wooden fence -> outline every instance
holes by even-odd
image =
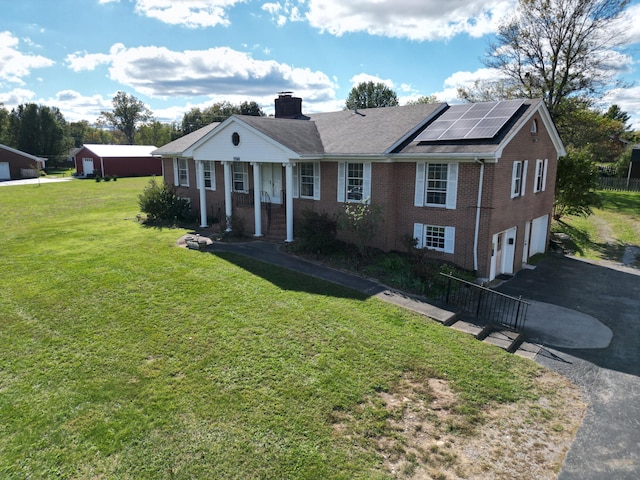
[[[629,179],[625,178],[613,177],[599,177],[599,189],[604,190],[627,191],[631,191],[636,192],[640,191],[640,179],[636,178]]]

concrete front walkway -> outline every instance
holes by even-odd
[[[49,183],[53,183],[71,181],[74,177],[56,177],[52,178],[44,177],[39,178],[25,179],[14,180],[0,181],[0,187],[16,186],[27,185],[39,185]]]

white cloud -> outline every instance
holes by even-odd
[[[67,56],[66,61],[70,69],[75,72],[86,71],[92,71],[101,65],[107,65],[111,63],[113,58],[117,56],[119,52],[125,50],[125,46],[120,43],[112,45],[109,54],[90,54],[86,52],[76,52]]]
[[[0,92],[0,104],[4,105],[4,107],[10,110],[16,107],[21,104],[28,103],[32,102],[34,97],[36,96],[36,93],[30,90],[20,88],[16,88],[8,92]]]
[[[640,4],[633,4],[626,9],[621,21],[621,30],[626,35],[625,42],[630,45],[640,43]],[[619,38],[615,39],[619,41]]]
[[[35,55],[21,52],[19,48],[19,40],[8,31],[0,32],[0,81],[5,81],[20,85],[24,85],[23,78],[29,76],[33,69],[50,67],[56,63],[52,60],[40,55]]]
[[[308,21],[310,25],[321,31],[340,36],[348,33],[365,32],[371,35],[408,39],[420,41],[449,39],[460,34],[466,34],[476,38],[496,31],[500,20],[514,10],[517,0],[449,0],[445,2],[438,0],[397,0],[390,2],[363,0],[298,0],[297,5],[291,0],[263,4],[263,9],[272,14],[273,19],[281,25],[283,15],[290,21]]]
[[[156,19],[164,23],[175,25],[182,25],[191,28],[210,27],[214,27],[218,25],[227,26],[230,22],[227,13],[228,9],[238,3],[242,3],[245,0],[184,0],[180,1],[172,0],[136,0],[135,12],[148,17]]]
[[[475,82],[495,81],[501,78],[500,72],[495,69],[485,68],[481,68],[474,71],[459,71],[454,73],[445,79],[443,83],[443,90],[438,92],[431,93],[436,96],[439,101],[450,103],[459,103],[457,92],[458,87],[473,87]]]
[[[640,86],[634,86],[636,87],[614,89],[608,92],[603,99],[603,107],[606,108],[613,104],[618,105],[622,111],[626,112],[631,116],[630,123],[634,130],[640,130]]]
[[[256,60],[248,53],[222,47],[199,50],[174,51],[164,47],[153,46],[128,48],[121,44],[114,44],[108,54],[75,53],[67,57],[67,65],[74,71],[91,70],[100,65],[108,65],[110,79],[148,97],[163,98],[177,97],[194,98],[201,97],[225,99],[231,101],[235,98],[247,100],[267,99],[270,106],[277,91],[291,90],[309,102],[317,104],[335,101],[335,82],[322,72],[296,67],[270,60]]]
[[[112,109],[112,97],[106,98],[99,94],[88,96],[83,95],[73,90],[64,90],[56,93],[54,97],[46,100],[42,103],[58,107],[68,122],[73,122],[82,120],[95,121],[102,111]]]
[[[362,83],[372,82],[375,83],[381,83],[391,89],[395,88],[394,82],[390,79],[383,79],[377,76],[365,73],[362,73],[352,76],[350,80],[352,85],[352,88]]]

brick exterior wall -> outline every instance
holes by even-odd
[[[492,256],[492,238],[496,234],[516,227],[514,272],[522,267],[526,223],[545,215],[551,216],[557,165],[556,150],[541,118],[536,115],[538,134],[531,134],[530,124],[524,126],[506,147],[500,160],[487,159],[484,164],[477,256],[477,276],[489,278]],[[474,244],[481,162],[468,160],[458,164],[456,209],[414,205],[416,182],[416,163],[407,161],[373,162],[371,170],[371,202],[382,207],[382,228],[373,246],[386,251],[402,251],[406,249],[406,236],[412,237],[415,223],[455,228],[455,241],[453,254],[429,250],[430,257],[456,264],[468,270],[474,270]],[[338,161],[323,161],[320,165],[320,200],[294,199],[294,224],[302,218],[303,211],[308,209],[336,216],[344,210],[345,204],[338,201]],[[221,162],[215,162],[216,191],[206,191],[206,203],[209,216],[221,211],[224,216],[224,170]],[[178,195],[190,198],[194,213],[200,213],[200,202],[197,188],[195,162],[188,160],[189,187],[177,187]],[[512,174],[514,161],[528,161],[524,196],[511,198]],[[547,160],[546,189],[542,192],[534,193],[536,159]],[[253,207],[234,208],[234,215],[243,218],[246,235],[255,233]],[[170,185],[174,184],[173,159],[163,159],[164,178]],[[248,165],[249,188],[253,190],[253,167]],[[282,186],[286,185],[284,168],[282,174]],[[345,240],[344,232],[338,236]]]

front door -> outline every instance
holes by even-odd
[[[268,196],[264,196],[263,201],[269,201],[275,204],[282,204],[282,164],[278,163],[261,163],[261,171],[262,183],[261,192],[265,192]]]
[[[514,270],[515,250],[515,243],[517,228],[515,227],[494,235],[492,241],[492,254],[490,268],[490,281],[502,274],[512,274]]]

